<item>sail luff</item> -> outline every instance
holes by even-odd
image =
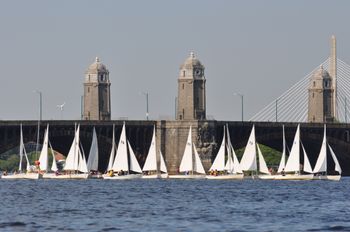
[[[72,171],[73,170],[77,170],[78,168],[78,157],[79,159],[77,152],[77,140],[79,137],[79,133],[80,127],[78,124],[78,128],[75,131],[75,133],[74,138],[72,143],[68,154],[66,158],[64,169],[64,170],[68,170]]]
[[[115,143],[115,125],[113,124],[112,142],[112,146],[110,154],[110,156],[108,164],[107,171],[108,171],[112,170],[114,161],[115,151],[116,144]]]
[[[324,134],[322,143],[321,147],[316,164],[314,168],[313,173],[326,172],[327,172],[327,148],[326,131],[326,125],[324,125]]]
[[[225,152],[226,144],[225,127],[224,125],[224,130],[222,142],[220,148],[214,161],[212,165],[209,170],[214,170],[221,171],[225,170]]]
[[[300,130],[300,125],[298,124],[293,143],[288,160],[285,167],[285,171],[288,172],[295,172],[300,171]]]
[[[271,174],[270,173],[268,169],[264,158],[261,151],[259,144],[257,144],[258,151],[259,161],[259,172],[267,174]]]
[[[52,148],[51,143],[49,143],[50,148],[52,156],[52,162],[51,171],[56,172],[58,170],[56,161],[54,151]]]
[[[93,134],[92,143],[90,149],[87,165],[87,170],[89,171],[94,170],[92,171],[97,171],[98,169],[98,144],[96,132],[95,127],[93,129]]]
[[[303,170],[304,172],[313,173],[313,171],[311,167],[311,165],[308,158],[307,154],[304,147],[302,143],[301,143],[304,155],[304,161]]]
[[[342,170],[340,165],[333,150],[329,144],[328,145],[328,146],[330,150],[331,155],[335,164],[335,171],[337,171],[340,175],[342,172]]]
[[[127,150],[127,146],[126,131],[125,124],[124,122],[123,126],[119,141],[117,150],[115,158],[112,169],[114,171],[119,171],[124,170],[122,171],[127,171],[129,170],[128,157]]]
[[[22,170],[23,154],[23,135],[22,128],[22,124],[20,124],[20,139],[19,154],[20,157],[19,168],[20,173]]]
[[[159,151],[160,153],[160,171],[166,173],[167,173],[167,169],[164,158],[162,154],[161,150]]]
[[[240,163],[242,171],[252,171],[257,170],[256,155],[256,149],[255,130],[255,126],[253,125],[250,136],[247,143],[245,150]]]
[[[130,170],[135,172],[142,173],[142,172],[141,168],[139,164],[132,148],[129,142],[130,141],[127,141],[129,150],[130,164]]]
[[[283,127],[283,150],[282,152],[281,159],[278,169],[278,171],[276,172],[280,173],[285,169],[286,161],[285,163],[286,157],[286,144],[285,137],[284,124]]]
[[[143,167],[143,171],[150,171],[157,170],[157,165],[156,148],[155,131],[155,127],[154,127],[152,139],[150,147],[148,153],[145,163]]]
[[[182,172],[189,171],[193,171],[193,167],[192,144],[192,129],[190,125],[190,127],[189,132],[183,156],[180,164],[179,171]]]
[[[232,169],[231,173],[242,173],[242,172],[239,161],[232,145],[230,135],[228,126],[226,126],[227,142],[227,146],[229,151],[228,154],[230,158],[229,159],[225,167],[226,170]],[[232,168],[229,166],[232,165]],[[233,162],[232,163],[232,164],[229,163]]]
[[[201,174],[205,174],[205,171],[200,158],[195,145],[193,143],[194,154],[195,158],[195,162],[194,171]]]
[[[42,148],[39,159],[40,165],[40,170],[48,172],[49,171],[48,158],[48,139],[49,125],[47,125],[44,136],[44,140]]]

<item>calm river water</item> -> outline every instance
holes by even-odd
[[[83,181],[53,180],[0,180],[1,207],[0,212],[0,231],[350,231],[350,178],[342,178],[341,182],[321,181],[262,181],[255,180],[233,181],[193,180],[145,180],[119,181],[87,180]]]

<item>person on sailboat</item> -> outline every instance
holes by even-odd
[[[282,176],[285,176],[285,169],[283,168],[281,172]]]

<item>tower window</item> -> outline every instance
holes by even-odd
[[[312,93],[312,98],[314,98],[314,93]]]
[[[184,118],[185,114],[185,110],[183,108],[182,112],[183,111],[182,115],[183,115]]]
[[[182,89],[184,89],[184,84],[182,84]]]
[[[90,87],[88,87],[87,90],[88,94],[90,91]]]
[[[185,77],[186,71],[184,69],[183,73],[183,77]]]
[[[313,82],[313,87],[317,86],[316,85],[316,82],[314,80]]]
[[[88,79],[90,82],[90,75],[88,75]]]

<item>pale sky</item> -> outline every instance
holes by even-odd
[[[350,64],[350,1],[295,0],[291,1],[269,0],[260,1],[180,0],[172,1],[162,0],[88,1],[90,0],[30,1],[9,0],[1,1],[0,14],[1,41],[0,46],[0,120],[36,120],[39,116],[39,96],[34,90],[43,92],[43,119],[60,119],[60,113],[56,105],[66,102],[63,114],[63,119],[80,119],[80,97],[83,93],[84,73],[97,55],[110,71],[111,89],[112,119],[127,117],[131,119],[145,119],[146,106],[144,92],[149,92],[150,115],[151,119],[174,117],[174,103],[177,92],[177,82],[179,67],[193,50],[205,68],[207,99],[207,115],[218,120],[236,121],[241,119],[240,98],[232,93],[237,92],[244,94],[245,119],[247,120],[293,85],[326,59],[330,51],[330,38],[333,33],[337,38],[338,57]]]

